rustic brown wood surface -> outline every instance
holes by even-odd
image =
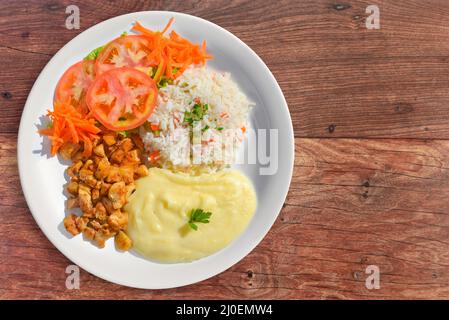
[[[0,108],[2,116],[0,133],[0,299],[27,298],[37,299],[48,298],[124,298],[152,299],[197,298],[263,299],[320,298],[390,299],[397,298],[449,298],[449,1],[410,1],[311,0],[303,1],[79,1],[81,16],[81,30],[65,29],[65,8],[73,1],[16,1],[0,0]],[[259,246],[238,264],[221,274],[198,284],[171,290],[139,290],[114,285],[82,271],[80,290],[67,290],[65,269],[70,263],[44,236],[32,217],[22,194],[18,176],[16,153],[17,132],[24,103],[35,79],[54,53],[74,36],[101,21],[125,13],[142,10],[174,10],[200,16],[228,29],[252,47],[265,61],[276,77],[288,101],[296,136],[296,158],[293,180],[285,206],[273,228]],[[381,30],[366,30],[365,25],[365,7],[377,3],[381,13]],[[367,265],[378,265],[381,272],[380,289],[368,290],[365,285]]]

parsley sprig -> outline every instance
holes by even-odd
[[[184,122],[192,126],[194,126],[196,122],[202,121],[204,117],[209,108],[209,105],[207,104],[195,103],[195,104],[190,112],[189,111],[185,112],[184,117]]]
[[[193,230],[197,231],[198,227],[196,223],[209,223],[209,220],[212,214],[211,212],[207,212],[202,209],[198,208],[196,209],[192,209],[190,212],[190,218],[188,222],[188,224]]]

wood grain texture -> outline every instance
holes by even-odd
[[[25,298],[37,299],[108,298],[164,299],[183,298],[273,299],[278,298],[358,299],[375,298],[449,298],[449,24],[449,2],[444,0],[424,1],[342,1],[324,0],[284,1],[84,1],[77,3],[81,11],[81,30],[65,30],[65,9],[72,1],[50,0],[24,2],[0,0],[0,59],[3,63],[0,75],[0,107],[3,119],[0,131],[0,299]],[[222,274],[197,284],[172,290],[137,290],[112,284],[82,271],[80,290],[67,290],[65,269],[70,263],[42,234],[31,215],[21,192],[17,169],[16,148],[17,132],[24,103],[34,81],[49,59],[69,40],[96,23],[121,14],[143,10],[171,10],[194,14],[225,27],[251,46],[267,63],[284,91],[292,116],[296,139],[296,158],[293,181],[285,206],[272,229],[259,246],[242,261]],[[381,30],[368,30],[364,27],[365,9],[368,4],[378,4],[381,11]],[[365,286],[365,267],[376,264],[381,269],[381,290],[368,290]]]
[[[0,151],[2,179],[0,183],[1,196],[0,213],[0,298],[131,298],[154,299],[187,298],[266,298],[445,298],[449,297],[449,176],[449,141],[434,140],[430,141],[390,139],[386,140],[340,139],[296,139],[297,153],[293,180],[289,196],[279,218],[267,236],[255,250],[238,264],[222,274],[197,284],[178,289],[158,291],[129,289],[108,283],[84,272],[81,279],[81,290],[66,290],[65,285],[65,269],[70,263],[45,238],[32,218],[20,193],[15,156],[15,135],[2,134],[0,138]],[[381,290],[369,290],[365,288],[365,268],[369,265],[378,265],[381,271]]]

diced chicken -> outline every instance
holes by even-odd
[[[85,168],[85,165],[79,172],[79,177],[82,181],[86,181],[89,177],[93,177],[93,171],[90,170]]]
[[[110,183],[118,182],[121,181],[121,177],[119,168],[115,166],[110,166],[108,174],[106,178],[106,181]]]
[[[98,179],[103,179],[107,177],[109,173],[110,168],[110,164],[107,158],[102,158],[98,163],[97,168],[95,172],[95,177]]]
[[[65,217],[64,222],[64,226],[67,231],[74,236],[80,233],[80,232],[77,227],[76,222],[77,215],[71,214],[69,216]]]
[[[96,232],[94,238],[95,243],[96,243],[99,248],[104,248],[105,246],[105,242],[107,239],[107,237],[101,232]]]
[[[126,192],[126,199],[128,199],[135,190],[136,189],[136,185],[133,183],[132,183],[126,186],[127,191]]]
[[[108,192],[111,185],[112,184],[107,183],[103,182],[105,183],[102,183],[100,191],[100,196],[104,196],[107,195]]]
[[[78,161],[67,169],[68,176],[72,178],[76,176],[74,175],[77,175],[80,169],[83,165],[82,161]]]
[[[67,207],[68,209],[72,209],[78,207],[79,207],[79,205],[78,198],[70,198],[68,199],[67,200]]]
[[[133,166],[121,166],[119,169],[121,177],[126,184],[133,183],[134,181],[134,170]]]
[[[92,171],[93,169],[93,164],[94,164],[92,159],[89,159],[85,161],[83,166],[82,169],[86,169]]]
[[[66,143],[64,143],[59,150],[59,153],[63,159],[67,160],[71,160],[72,156],[80,149],[80,144]]]
[[[70,215],[64,219],[64,226],[72,235],[83,233],[85,239],[93,241],[101,248],[105,246],[105,241],[109,238],[115,236],[116,245],[119,250],[128,250],[132,245],[132,240],[122,231],[127,229],[128,221],[128,213],[121,210],[136,187],[134,183],[135,179],[148,175],[148,168],[142,162],[143,143],[138,135],[134,135],[130,138],[118,137],[116,133],[111,132],[104,135],[100,138],[93,141],[93,154],[87,158],[82,155],[81,144],[71,145],[64,145],[61,149],[61,156],[68,159],[72,158],[73,164],[66,170],[70,180],[66,187],[70,196],[67,202],[68,208],[79,207],[83,213],[81,217]]]
[[[110,237],[115,236],[117,233],[117,231],[113,230],[109,225],[107,222],[103,224],[100,230],[105,236],[109,238]]]
[[[83,216],[81,217],[77,217],[76,220],[76,225],[78,230],[82,232],[85,230],[89,221],[89,219]]]
[[[95,209],[95,218],[102,222],[102,223],[107,221],[107,217],[108,217],[107,211],[103,203],[100,202],[96,204]]]
[[[104,206],[106,209],[108,214],[114,213],[113,212],[117,209],[114,209],[112,202],[109,198],[105,197],[104,196],[101,200],[101,202]]]
[[[101,228],[101,224],[96,220],[90,220],[89,222],[89,226],[93,228],[93,229],[97,231]]]
[[[134,144],[137,148],[138,149],[142,152],[144,151],[144,144],[141,138],[138,134],[133,134],[131,137],[132,140]]]
[[[119,209],[123,207],[126,202],[126,198],[127,190],[125,182],[122,181],[112,184],[108,192],[108,197],[112,202],[113,208],[115,209]]]
[[[78,193],[78,183],[73,181],[71,181],[67,186],[67,191],[72,194],[75,195],[79,194]]]
[[[103,141],[109,146],[111,146],[115,144],[116,143],[116,139],[114,135],[112,134],[105,134],[107,135],[103,135]]]
[[[147,167],[145,167],[147,166],[143,164],[139,166],[138,166],[136,170],[135,171],[136,174],[138,178],[146,176],[149,174],[149,171]]]
[[[90,189],[87,185],[83,184],[79,184],[78,193],[78,197],[79,205],[81,209],[83,212],[87,212],[91,210],[92,208],[92,204],[91,193]]]
[[[92,189],[91,192],[91,197],[93,202],[95,202],[99,199],[100,195],[100,191],[97,189]]]
[[[88,240],[93,240],[95,236],[96,231],[94,229],[90,227],[86,227],[83,231],[83,233],[84,237]]]
[[[140,153],[137,149],[135,149],[127,153],[126,154],[126,163],[133,164],[137,164],[141,162]]]
[[[112,153],[110,158],[111,162],[119,164],[122,162],[126,155],[126,153],[125,151],[121,149],[117,149]]]
[[[130,138],[126,138],[120,141],[120,147],[125,153],[128,152],[133,149],[134,145],[131,139]]]
[[[129,250],[132,246],[132,240],[128,237],[126,233],[122,231],[119,231],[117,235],[115,237],[115,241],[116,245],[119,250],[125,251]]]
[[[106,157],[105,151],[104,149],[104,145],[102,144],[100,144],[96,146],[93,150],[94,154],[95,154],[100,157]]]
[[[128,215],[127,213],[120,210],[115,210],[108,218],[108,223],[113,229],[118,230],[124,229],[127,226],[128,222]]]
[[[84,159],[83,152],[81,151],[77,151],[76,153],[72,155],[72,159],[71,157],[72,162],[77,163],[77,162],[82,160]]]

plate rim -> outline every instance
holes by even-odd
[[[289,191],[294,171],[295,149],[295,140],[292,120],[289,108],[287,102],[278,82],[268,67],[259,55],[255,51],[239,38],[231,32],[217,24],[200,17],[180,12],[159,10],[146,10],[144,11],[138,11],[112,17],[91,26],[74,37],[60,48],[51,58],[40,72],[28,94],[21,116],[17,139],[17,161],[21,188],[28,208],[41,231],[54,247],[70,261],[87,272],[97,277],[112,283],[128,287],[143,289],[167,289],[181,287],[200,282],[220,274],[239,262],[252,252],[268,234],[280,213]],[[151,287],[145,286],[141,286],[119,279],[111,277],[107,274],[97,270],[93,270],[79,259],[76,254],[68,252],[63,245],[58,242],[49,230],[44,227],[38,218],[38,208],[32,208],[32,196],[25,181],[23,165],[25,165],[21,155],[24,154],[23,143],[25,137],[25,120],[27,112],[32,104],[31,97],[36,89],[36,85],[43,76],[46,70],[54,59],[62,54],[63,49],[73,43],[86,32],[94,28],[101,28],[102,25],[108,23],[116,19],[129,17],[131,21],[133,16],[145,14],[160,14],[178,16],[184,16],[189,19],[199,20],[226,33],[235,40],[245,47],[254,59],[258,60],[259,64],[270,77],[275,86],[275,90],[279,93],[288,118],[288,127],[284,128],[288,130],[288,135],[291,139],[290,144],[290,150],[291,152],[289,156],[290,168],[288,168],[288,183],[285,184],[283,190],[278,190],[282,200],[272,217],[271,222],[266,224],[263,234],[259,239],[254,239],[249,245],[249,250],[237,260],[220,268],[220,271],[198,277],[191,281],[186,281],[181,284]]]

